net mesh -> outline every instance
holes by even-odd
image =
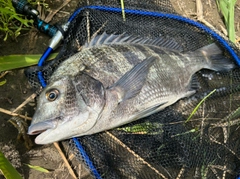
[[[240,170],[240,130],[239,125],[240,110],[239,105],[240,99],[239,95],[240,87],[240,69],[235,69],[229,72],[215,72],[208,70],[200,70],[196,75],[200,87],[195,95],[182,100],[160,112],[118,128],[109,131],[87,136],[79,137],[78,140],[80,141],[102,178],[215,178],[236,178]],[[182,47],[184,51],[192,51],[211,43],[216,42],[210,35],[197,28],[182,22],[165,17],[161,18],[143,15],[126,14],[126,21],[124,21],[121,13],[86,8],[80,12],[70,25],[69,29],[65,37],[62,49],[56,59],[44,65],[41,70],[45,79],[48,80],[51,75],[61,62],[80,50],[82,45],[87,41],[96,33],[100,34],[104,32],[118,34],[124,33],[154,38],[162,36],[174,38]],[[176,13],[169,0],[165,0],[147,1],[143,0],[139,1],[125,0],[125,8],[155,11],[167,13]],[[102,5],[110,7],[120,7],[120,1],[110,0],[102,1],[89,1],[80,3],[79,7],[90,5]],[[37,77],[38,68],[34,67],[28,69],[26,73],[32,86],[36,88],[40,87]],[[69,144],[81,162],[82,157],[71,139]],[[201,100],[202,102],[198,109],[194,111]],[[238,55],[239,51],[232,45],[231,45]],[[191,113],[194,113],[191,118],[187,120]]]

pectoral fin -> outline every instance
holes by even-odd
[[[152,65],[156,59],[156,57],[151,57],[147,58],[137,65],[132,68],[131,70],[126,73],[114,84],[110,87],[108,88],[111,90],[117,93],[118,97],[118,102],[120,102],[134,97],[140,92],[142,88],[145,83],[147,75],[148,75],[149,69]]]

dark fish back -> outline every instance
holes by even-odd
[[[193,72],[189,71],[183,71],[182,66],[184,63],[186,57],[179,53],[173,51],[169,51],[158,47],[149,45],[133,44],[114,44],[110,45],[105,45],[98,47],[89,48],[88,50],[91,51],[92,55],[91,59],[94,59],[94,62],[91,62],[87,69],[88,73],[99,80],[103,82],[104,86],[109,86],[116,82],[119,78],[136,65],[141,62],[145,59],[149,57],[154,56],[158,58],[158,59],[151,68],[149,76],[147,81],[150,82],[153,80],[157,82],[166,82],[166,80],[180,76],[188,76]],[[90,63],[86,61],[85,63]]]

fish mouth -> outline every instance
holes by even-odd
[[[28,131],[29,136],[30,135],[36,135],[41,133],[47,130],[46,128],[45,130],[41,130],[31,131],[32,130]]]
[[[53,129],[57,127],[57,122],[55,122],[52,120],[47,120],[49,121],[40,122],[29,126],[28,130],[28,134],[30,135],[34,135],[42,133],[48,130],[49,129]]]

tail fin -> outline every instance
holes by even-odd
[[[217,71],[228,71],[234,68],[235,66],[234,62],[230,59],[223,55],[223,51],[218,47],[216,43],[215,43],[208,45],[201,48],[195,51],[202,54],[205,58],[207,60],[208,64],[207,68]]]

